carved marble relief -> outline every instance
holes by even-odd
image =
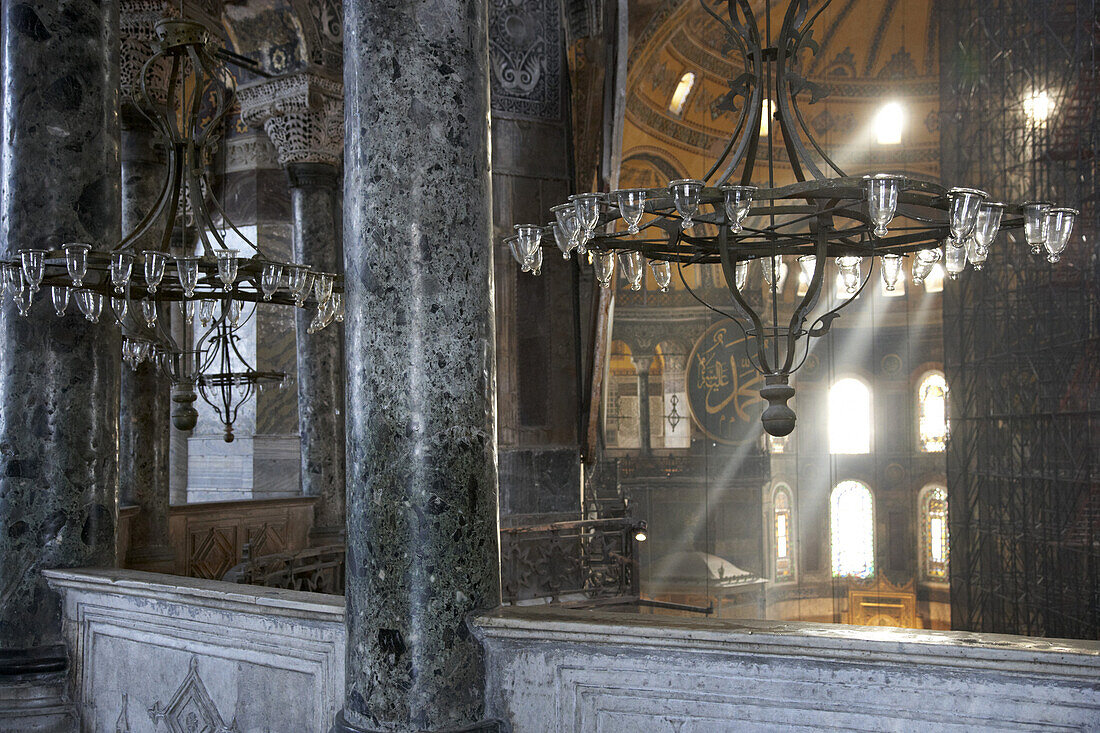
[[[560,120],[562,108],[562,48],[559,0],[490,0],[490,21],[491,100],[493,113],[542,120]]]
[[[156,732],[175,733],[240,733],[235,719],[226,725],[198,673],[198,658],[192,656],[189,665],[189,670],[183,682],[175,692],[166,706],[158,700],[148,709],[148,713],[155,726]]]

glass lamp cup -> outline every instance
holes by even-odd
[[[754,196],[757,190],[756,186],[746,186],[737,185],[733,186],[723,186],[721,190],[724,195],[724,208],[731,231],[738,233],[742,231],[743,223],[749,214]]]
[[[542,228],[535,225],[521,224],[514,227],[516,232],[518,249],[525,259],[531,258],[536,250],[540,248],[542,235]]]
[[[283,265],[275,262],[268,262],[263,265],[261,273],[261,289],[264,301],[270,301],[278,289],[282,277]]]
[[[1051,208],[1047,215],[1047,238],[1044,244],[1048,254],[1047,260],[1051,263],[1057,263],[1060,259],[1061,254],[1065,249],[1072,233],[1076,218],[1079,214],[1078,210],[1067,208]]]
[[[294,296],[296,306],[301,307],[308,295],[312,277],[312,274],[306,266],[299,265],[288,268],[288,286],[292,295]]]
[[[21,283],[21,277],[15,268],[7,265],[0,264],[0,299],[8,297],[13,297],[16,290]]]
[[[896,254],[885,254],[881,259],[881,272],[886,291],[894,291],[902,269],[903,261],[903,257]]]
[[[765,282],[770,286],[774,285],[774,290],[781,293],[786,278],[787,270],[787,266],[781,255],[775,255],[761,259],[762,271]]]
[[[551,226],[553,232],[555,243],[565,260],[569,260],[572,250],[575,245],[574,241],[562,228],[558,222],[554,222]]]
[[[336,322],[340,323],[344,322],[345,312],[344,297],[343,293],[336,292],[332,295],[334,312],[334,318]]]
[[[678,214],[682,217],[681,230],[691,229],[694,225],[693,217],[697,214],[700,201],[700,197],[704,187],[704,181],[692,179],[679,179],[671,182],[668,187]]]
[[[115,316],[117,322],[120,326],[128,313],[129,301],[126,297],[111,297],[110,301],[111,309]]]
[[[60,317],[65,315],[69,300],[70,288],[61,286],[52,286],[51,291],[52,300],[56,315]]]
[[[842,281],[846,292],[853,295],[858,289],[861,277],[861,258],[857,256],[841,256],[836,258],[836,262],[839,269]]]
[[[917,285],[923,284],[924,280],[943,256],[941,250],[937,249],[927,249],[918,251],[913,266],[913,283]]]
[[[142,317],[147,327],[152,328],[156,325],[158,315],[155,301],[145,298],[140,301],[140,308]]]
[[[1048,202],[1025,202],[1023,206],[1024,218],[1024,229],[1026,241],[1030,245],[1032,254],[1037,255],[1042,254],[1048,234],[1048,227],[1049,221],[1047,216],[1053,205]]]
[[[165,253],[151,250],[147,250],[143,252],[144,260],[144,271],[146,286],[149,293],[154,295],[157,291],[157,288],[161,282],[165,273],[166,262],[169,256]]]
[[[63,245],[66,267],[74,288],[83,288],[83,280],[87,273],[88,254],[92,245],[85,243],[68,243]]]
[[[982,203],[979,207],[973,238],[982,249],[988,252],[998,234],[1004,211],[1004,205],[1000,203]]]
[[[656,283],[661,292],[668,292],[669,287],[671,280],[671,266],[669,262],[665,261],[650,260],[649,265]]]
[[[887,226],[894,216],[897,207],[899,187],[899,179],[895,176],[887,174],[880,174],[867,177],[868,215],[874,227],[874,234],[878,237],[884,237],[888,234]]]
[[[570,196],[568,200],[572,202],[577,223],[579,228],[589,235],[593,232],[599,221],[601,195],[594,193],[583,193]]]
[[[957,248],[962,247],[973,232],[977,223],[978,213],[981,203],[988,198],[988,194],[983,191],[967,188],[952,188],[947,192],[951,200],[949,225],[951,234],[951,241],[948,243]]]
[[[37,293],[39,289],[45,273],[45,258],[47,253],[45,250],[33,249],[20,251],[20,260],[24,281],[32,293]]]
[[[192,325],[195,318],[197,307],[197,302],[193,300],[188,300],[183,303],[183,309],[185,321],[187,325]]]
[[[816,267],[817,259],[815,255],[805,255],[798,257],[797,261],[800,267],[802,278],[807,286],[811,283],[816,272]]]
[[[197,285],[200,272],[200,258],[196,256],[178,256],[175,261],[178,280],[183,291],[184,297],[189,298],[193,297],[195,289]]]
[[[967,262],[967,254],[964,247],[957,247],[950,244],[945,248],[945,268],[950,279],[956,280],[961,273],[965,270]]]
[[[633,291],[640,291],[644,277],[644,256],[639,252],[625,252],[619,254],[619,261],[622,271],[623,276],[629,284]]]
[[[116,294],[122,294],[131,278],[134,258],[132,254],[120,251],[111,253],[110,272],[112,285]]]
[[[22,280],[13,295],[13,299],[20,316],[25,317],[29,316],[29,310],[33,303],[33,299],[35,291],[30,284]]]
[[[646,195],[646,189],[627,189],[614,193],[623,222],[627,225],[627,233],[631,235],[639,234],[639,225],[645,211]]]
[[[240,324],[242,312],[241,302],[235,299],[229,299],[222,303],[224,317],[231,328],[235,328]]]
[[[198,310],[199,325],[205,328],[211,325],[213,320],[213,316],[215,301],[209,300],[200,300]]]
[[[736,288],[739,292],[743,292],[747,283],[751,260],[744,260],[736,263],[735,268],[735,284]]]
[[[103,308],[104,296],[99,293],[84,289],[86,290],[78,290],[76,299],[78,306],[89,322],[98,323]]]
[[[323,273],[318,273],[314,281],[314,292],[319,304],[325,303],[332,295],[334,284],[334,278],[331,274]]]
[[[531,257],[527,258],[525,262],[526,270],[536,276],[541,275],[541,267],[543,263],[543,251],[541,248],[537,248]]]
[[[596,252],[593,258],[593,265],[595,276],[601,288],[609,288],[613,279],[615,267],[615,256],[613,252],[608,252],[604,253]]]
[[[579,244],[579,230],[576,216],[575,207],[572,203],[567,203],[554,206],[550,210],[553,214],[558,225],[569,240],[568,250],[572,250],[577,248]],[[586,252],[579,250],[582,255]]]
[[[972,236],[968,241],[966,247],[966,258],[975,271],[981,271],[988,256],[988,249],[980,244],[976,236]]]
[[[526,268],[525,257],[520,253],[518,245],[518,237],[514,235],[504,239],[504,241],[509,245],[509,250],[514,260],[524,268],[523,271],[526,272]]]
[[[233,287],[236,280],[239,268],[239,261],[237,249],[219,249],[214,251],[217,261],[217,270],[219,279],[227,290]]]

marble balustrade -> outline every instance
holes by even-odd
[[[834,728],[868,730],[1100,729],[1100,643],[970,633],[761,621],[730,621],[579,611],[548,607],[503,608],[469,620],[485,650],[486,714],[514,733],[635,730],[677,732]],[[183,710],[245,730],[325,732],[343,701],[344,612],[342,598],[121,570],[46,571],[51,586],[64,596],[64,627],[73,663],[74,688],[87,730],[153,731]]]

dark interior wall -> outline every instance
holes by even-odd
[[[552,222],[551,206],[565,202],[571,192],[569,103],[560,0],[523,0],[522,2],[490,2],[490,31],[493,188],[497,331],[498,422],[500,473],[500,502],[502,517],[553,512],[579,512],[579,463],[576,432],[578,395],[577,388],[573,264],[548,249],[540,277],[521,272],[502,240],[513,233],[513,224]]]
[[[1082,210],[1063,262],[1053,266],[1030,252],[1024,243],[1002,237],[982,273],[967,272],[945,296],[945,370],[952,390],[948,477],[950,503],[952,627],[960,629],[1082,638],[1100,637],[1100,335],[1098,181],[1096,156],[1100,151],[1100,116],[1097,112],[1100,4],[1093,0],[1010,2],[1003,0],[966,0],[938,5],[942,15],[943,155],[945,179],[986,189],[997,200],[1049,199]],[[1049,118],[1040,124],[1029,120],[1023,103],[1034,92],[1046,92],[1054,104]]]

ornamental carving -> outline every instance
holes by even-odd
[[[246,86],[237,91],[244,121],[251,126],[261,125],[276,148],[279,164],[316,162],[339,165],[343,148],[343,87],[340,81],[315,71],[304,71]]]
[[[120,87],[124,98],[132,100],[140,98],[140,80],[144,64],[154,53],[152,43],[155,39],[155,23],[165,17],[178,17],[178,10],[174,4],[166,0],[122,0],[120,7]],[[156,102],[164,102],[171,65],[165,58],[152,67],[146,79],[146,89]]]
[[[198,673],[198,658],[191,656],[188,674],[167,705],[158,701],[148,709],[148,713],[157,730],[165,730],[174,733],[240,733],[235,719],[226,725]]]
[[[558,0],[493,0],[490,4],[490,29],[489,34],[491,77],[491,102],[493,112],[535,119],[558,120],[561,115],[561,78],[562,70],[560,9]]]

